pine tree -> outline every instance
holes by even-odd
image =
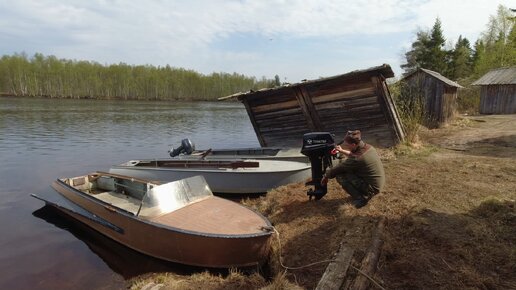
[[[406,63],[401,65],[401,68],[405,70],[405,75],[409,74],[418,69],[425,66],[425,56],[428,55],[428,44],[430,40],[429,32],[419,30],[417,33],[416,40],[412,44],[412,49],[405,54]]]
[[[428,45],[429,55],[428,53],[427,59],[424,64],[427,69],[433,70],[440,73],[444,73],[447,69],[446,62],[446,53],[443,49],[445,42],[445,40],[441,26],[441,22],[439,18],[437,18],[433,27],[430,33],[430,39]]]
[[[464,38],[460,35],[458,40],[451,54],[451,60],[449,64],[449,70],[448,77],[455,79],[463,78],[468,76],[472,73],[473,67],[473,52],[470,46],[469,40],[466,38]]]
[[[418,31],[416,41],[412,43],[412,49],[405,54],[406,63],[400,66],[405,70],[405,75],[419,68],[424,68],[436,71],[443,74],[447,69],[447,52],[443,49],[445,42],[445,40],[441,26],[441,22],[438,17],[433,27],[430,31]]]
[[[275,75],[274,84],[275,87],[277,87],[281,86],[280,78],[279,75]]]

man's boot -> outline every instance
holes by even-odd
[[[352,203],[355,207],[356,208],[360,208],[366,205],[368,201],[360,192],[357,188],[355,188],[353,184],[347,180],[341,180],[341,185],[346,192],[351,196],[353,200]]]

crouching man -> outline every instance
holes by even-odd
[[[335,178],[342,187],[353,199],[352,203],[356,208],[360,208],[366,205],[369,200],[376,194],[380,192],[384,186],[385,182],[385,175],[383,165],[379,156],[375,148],[371,145],[364,143],[361,138],[361,133],[358,129],[354,131],[348,131],[346,135],[342,146],[337,145],[336,150],[347,157],[344,161],[332,168],[328,168],[321,181],[321,185],[327,185],[328,179]]]

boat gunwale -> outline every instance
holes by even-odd
[[[75,206],[79,208],[92,215],[93,217],[88,216],[84,214],[60,204],[56,202],[53,202],[35,194],[31,194],[31,196],[42,201],[47,205],[55,208],[58,210],[65,212],[70,212],[74,214],[78,215],[86,219],[99,224],[118,233],[122,234],[126,233],[124,229],[110,222],[105,219],[94,214],[88,211],[82,207],[72,202],[67,199],[66,200],[70,202]],[[94,219],[97,218],[98,220]]]
[[[58,184],[65,189],[70,189],[75,193],[79,193],[79,196],[99,205],[105,206],[113,208],[116,212],[125,216],[126,217],[145,224],[151,226],[167,230],[175,231],[179,233],[186,234],[195,235],[203,237],[231,239],[250,238],[272,235],[273,231],[265,231],[249,234],[236,234],[232,235],[224,234],[218,234],[194,231],[183,229],[168,225],[151,221],[137,216],[130,212],[98,199],[93,196],[75,188],[72,186],[67,184],[60,179],[57,179]],[[260,213],[253,209],[237,203],[238,206],[242,206],[256,214],[264,221],[267,227],[272,227],[271,222]],[[56,189],[61,195],[75,205],[100,218],[106,220],[106,219],[95,214],[67,198],[63,193]],[[120,177],[127,178],[121,175],[116,175]],[[211,196],[214,198],[219,198],[221,197]],[[142,179],[138,179],[140,180],[146,182]]]
[[[169,161],[168,159],[148,160],[143,159],[139,160],[131,160],[121,164],[111,166],[111,169],[151,170],[168,171],[195,172],[199,172],[222,173],[230,172],[234,174],[269,174],[272,172],[276,173],[280,173],[297,172],[306,170],[311,168],[311,164],[303,162],[297,161],[273,160],[259,160],[259,162],[271,163],[274,162],[280,162],[297,163],[300,165],[296,168],[288,169],[276,169],[278,168],[263,170],[258,170],[263,168],[257,167],[250,167],[226,168],[194,167],[185,168],[177,167],[153,166],[137,166],[134,164],[130,164],[130,162],[137,161],[137,162],[154,161]]]

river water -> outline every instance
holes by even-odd
[[[167,151],[172,146],[179,146],[182,138],[190,138],[199,149],[215,148],[255,147],[259,144],[244,107],[239,103],[215,102],[174,102],[67,100],[15,98],[0,98],[0,289],[125,289],[127,279],[149,272],[171,271],[181,273],[197,270],[179,265],[160,261],[140,254],[116,243],[95,232],[68,219],[29,195],[53,190],[49,186],[55,178],[80,175],[96,170],[108,170],[111,165],[134,159],[169,157]]]

